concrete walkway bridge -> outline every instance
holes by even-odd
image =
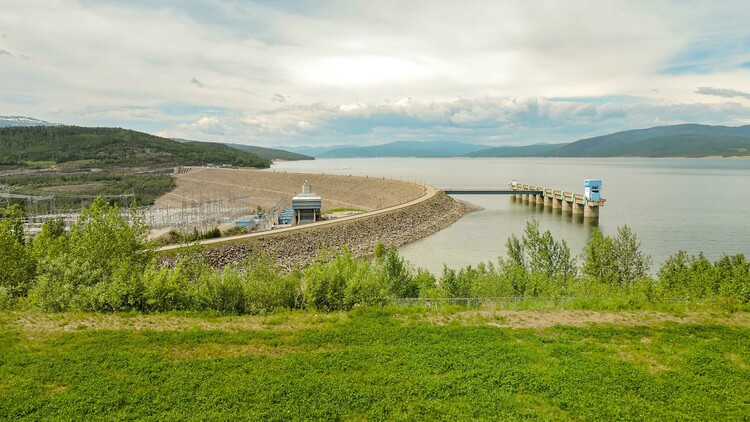
[[[563,212],[575,215],[581,215],[585,218],[592,219],[599,219],[599,208],[605,204],[606,200],[601,197],[602,180],[586,179],[584,183],[584,193],[580,194],[533,185],[523,184],[513,180],[509,185],[509,189],[448,189],[443,191],[449,195],[511,195],[516,202],[526,203],[533,206],[549,207],[553,210],[559,209]]]

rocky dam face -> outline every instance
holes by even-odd
[[[211,266],[219,268],[227,265],[241,263],[253,254],[265,253],[278,264],[286,268],[310,265],[324,249],[328,249],[342,252],[346,247],[354,257],[364,257],[372,255],[374,246],[379,242],[389,245],[400,246],[425,237],[451,225],[461,217],[465,210],[464,205],[439,191],[435,196],[418,203],[391,211],[370,216],[366,214],[360,218],[333,224],[305,227],[289,232],[275,233],[271,231],[266,235],[248,239],[242,239],[208,245],[202,252],[206,260]],[[178,250],[176,255],[162,258],[165,265],[173,265],[181,254],[196,253],[189,250]]]

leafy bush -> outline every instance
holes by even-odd
[[[605,236],[598,228],[594,228],[584,248],[582,270],[583,274],[607,284],[621,286],[630,287],[639,279],[647,277],[651,264],[651,257],[643,253],[640,249],[640,242],[627,225],[618,228],[618,233],[616,237]]]
[[[385,280],[390,294],[395,297],[408,298],[414,298],[419,296],[419,286],[412,275],[412,272],[405,260],[399,255],[396,246],[386,247],[381,243],[377,243],[374,250],[375,254],[375,267],[381,271],[381,275]]]
[[[321,258],[304,272],[302,289],[305,305],[315,309],[326,311],[349,309],[357,305],[370,305],[384,303],[389,296],[389,287],[385,279],[378,274],[373,269],[368,261],[352,258],[350,251],[346,249],[343,253],[325,252]],[[328,254],[334,253],[333,259],[328,260]]]
[[[92,205],[84,210],[68,234],[62,232],[59,223],[51,222],[44,225],[41,235],[34,241],[35,254],[39,260],[39,278],[34,296],[43,309],[62,310],[73,308],[85,310],[118,310],[126,308],[125,304],[139,300],[135,296],[142,281],[128,273],[141,274],[152,259],[153,253],[146,241],[148,228],[133,209],[130,216],[130,222],[120,214],[119,208],[109,204],[101,198],[97,198]]]
[[[713,264],[701,253],[696,256],[689,256],[686,251],[680,250],[665,261],[659,269],[659,281],[664,289],[675,294],[692,298],[716,297],[718,296],[736,299],[743,303],[750,303],[750,265],[742,254],[731,256],[724,256]]]
[[[31,285],[35,277],[36,269],[36,263],[30,248],[24,244],[23,231],[22,224],[19,232],[19,228],[20,219],[11,217],[6,213],[4,218],[0,222],[0,286],[4,291],[4,295],[15,298],[26,296]]]
[[[264,314],[280,309],[298,309],[302,307],[303,302],[301,286],[302,280],[302,274],[298,271],[286,272],[274,264],[266,254],[259,254],[248,259],[245,272],[246,284],[246,312],[253,314]]]

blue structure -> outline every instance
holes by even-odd
[[[280,225],[287,225],[292,224],[292,222],[294,218],[295,212],[293,208],[285,208],[281,213],[279,217],[278,222]]]
[[[256,219],[243,219],[241,220],[237,220],[235,221],[235,225],[241,227],[249,227],[254,225],[258,223]]]
[[[602,199],[600,193],[602,185],[602,180],[586,179],[584,182],[584,196],[586,200],[593,201],[598,201]]]

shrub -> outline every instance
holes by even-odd
[[[200,310],[211,310],[226,314],[242,314],[246,313],[246,297],[244,281],[236,267],[228,266],[221,271],[208,271],[201,274],[197,283],[196,293],[197,293],[196,304]]]
[[[719,296],[736,299],[743,303],[750,303],[750,265],[741,253],[730,257],[725,255],[713,264],[701,253],[696,256],[689,256],[684,250],[680,250],[665,261],[660,268],[658,275],[661,284],[668,292],[693,298],[702,298],[712,296]]]
[[[440,285],[446,293],[447,297],[454,298],[467,298],[472,297],[472,278],[474,271],[471,266],[461,269],[458,273],[444,265],[442,276],[440,280]]]
[[[268,313],[278,309],[296,309],[302,307],[301,276],[298,270],[287,272],[282,271],[280,267],[276,266],[266,254],[258,254],[248,258],[245,275],[246,297],[246,312],[256,314]]]
[[[743,254],[737,254],[733,256],[725,255],[714,264],[716,278],[719,280],[718,294],[722,296],[735,298],[739,300],[743,303],[750,303],[750,264],[745,258]]]
[[[327,311],[349,309],[356,305],[375,304],[384,302],[388,296],[388,287],[382,278],[373,272],[369,262],[352,258],[350,251],[346,250],[342,253],[334,253],[334,257],[329,262],[328,257],[331,252],[322,253],[317,262],[307,269],[304,273],[304,279],[302,288],[305,305],[318,310]]]
[[[651,266],[651,257],[643,253],[640,249],[640,242],[627,225],[618,228],[618,233],[616,237],[605,236],[598,228],[594,228],[584,248],[582,256],[583,261],[582,268],[583,274],[610,285],[630,287],[639,279],[647,277]]]
[[[4,289],[6,294],[10,297],[22,297],[26,296],[35,278],[36,272],[36,263],[30,249],[22,242],[23,238],[19,241],[19,236],[14,231],[14,224],[3,220],[0,224],[0,288]]]
[[[198,309],[196,297],[198,296],[198,280],[206,270],[205,264],[200,260],[184,259],[179,261],[175,268],[158,268],[150,265],[144,275],[145,284],[144,289],[145,293],[144,302],[145,310],[161,312],[177,310],[193,310]]]
[[[80,216],[67,235],[59,222],[52,221],[45,224],[39,237],[33,242],[35,253],[40,262],[40,273],[37,292],[33,295],[37,304],[44,309],[57,310],[66,310],[72,307],[83,310],[107,311],[129,309],[128,303],[139,303],[142,287],[139,277],[153,257],[152,251],[146,241],[148,228],[134,208],[131,212],[129,220],[121,215],[118,206],[112,206],[101,198],[97,198],[90,206],[82,211]]]
[[[385,283],[387,284],[390,295],[403,298],[413,298],[419,296],[419,285],[415,282],[409,267],[402,257],[398,253],[396,246],[386,247],[381,243],[375,245],[375,268],[380,271]]]

